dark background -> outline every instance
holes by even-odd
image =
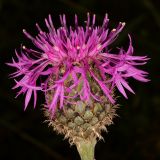
[[[44,98],[41,94],[36,109],[33,109],[33,103],[30,104],[26,112],[23,111],[24,101],[24,96],[15,99],[16,91],[10,89],[14,85],[13,80],[8,78],[8,74],[15,71],[4,64],[11,61],[11,56],[15,57],[14,49],[19,48],[22,43],[30,47],[34,47],[22,33],[22,29],[25,28],[31,33],[37,35],[35,24],[37,21],[45,30],[44,19],[51,13],[55,26],[60,27],[59,18],[59,14],[65,13],[69,24],[73,23],[74,14],[77,13],[81,24],[86,20],[86,12],[97,13],[97,24],[101,24],[105,13],[109,13],[110,23],[110,27],[117,24],[120,21],[126,21],[126,27],[120,35],[118,40],[113,44],[116,46],[127,46],[128,39],[127,34],[131,32],[136,55],[148,55],[151,59],[148,64],[142,67],[150,73],[151,82],[146,84],[131,80],[130,84],[135,89],[136,95],[129,94],[129,99],[127,100],[121,97],[117,101],[122,105],[118,111],[119,117],[114,120],[115,124],[108,128],[108,134],[104,133],[105,144],[102,140],[96,145],[96,159],[99,160],[147,160],[153,160],[160,159],[160,82],[160,32],[160,0],[79,0],[75,1],[71,0],[47,0],[43,1],[37,0],[0,0],[0,159],[31,160],[76,160],[80,159],[74,146],[70,147],[67,140],[63,140],[63,136],[55,134],[43,121],[45,120],[41,110],[41,106],[44,102]]]

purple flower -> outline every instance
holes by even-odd
[[[95,26],[95,15],[93,15],[92,20],[89,14],[88,15],[85,27],[78,25],[78,19],[75,14],[75,27],[67,27],[65,15],[60,16],[60,21],[62,26],[57,29],[54,27],[50,14],[48,19],[44,19],[49,32],[44,32],[36,23],[39,33],[34,39],[26,30],[23,30],[24,34],[32,41],[37,48],[37,50],[29,49],[23,46],[19,54],[16,50],[17,61],[13,59],[12,63],[7,64],[17,69],[17,71],[11,75],[15,80],[16,84],[12,89],[21,88],[17,95],[25,94],[25,110],[33,94],[34,96],[34,107],[36,106],[37,96],[37,91],[41,91],[45,93],[50,90],[54,91],[52,101],[47,107],[54,112],[58,105],[61,109],[67,99],[79,96],[81,100],[87,102],[92,98],[98,101],[99,99],[96,94],[92,92],[88,76],[96,82],[111,103],[116,103],[112,96],[113,90],[116,86],[121,93],[126,99],[127,97],[125,90],[126,89],[134,94],[134,92],[126,80],[131,77],[139,81],[145,82],[150,81],[146,78],[148,73],[137,68],[138,65],[144,65],[148,59],[146,56],[134,56],[133,53],[134,53],[132,45],[131,37],[129,35],[130,42],[127,52],[122,48],[118,49],[118,53],[112,53],[109,48],[109,45],[115,41],[118,35],[122,30],[126,24],[120,22],[116,28],[110,31],[108,28],[108,24],[109,20],[107,14],[105,17],[102,26]],[[83,84],[80,91],[70,98],[69,94],[81,83]],[[98,77],[96,71],[92,68],[93,64],[100,73]],[[69,76],[72,82],[67,85],[65,83]],[[52,85],[48,85],[51,78],[54,79]]]

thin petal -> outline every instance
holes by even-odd
[[[128,90],[134,94],[136,93],[132,90],[132,89],[127,83],[124,79],[121,79],[121,82],[124,87]]]
[[[24,109],[25,111],[31,98],[32,93],[32,89],[28,89],[27,94],[26,92],[25,103],[25,107]]]
[[[128,98],[124,89],[120,81],[118,80],[117,79],[115,83],[118,89],[127,100]]]

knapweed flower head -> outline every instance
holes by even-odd
[[[31,40],[37,49],[29,49],[28,47],[22,46],[20,53],[16,51],[17,60],[13,59],[13,62],[7,64],[16,68],[16,72],[10,75],[15,79],[16,84],[13,89],[19,88],[20,89],[17,95],[24,94],[25,96],[25,110],[33,94],[34,100],[34,108],[36,105],[37,99],[37,92],[42,91],[45,97],[44,114],[51,127],[59,133],[64,134],[65,138],[69,138],[70,144],[75,144],[82,160],[94,160],[94,148],[98,138],[102,140],[101,131],[106,130],[106,126],[112,124],[112,119],[116,116],[116,112],[117,105],[115,104],[116,98],[115,91],[116,87],[122,95],[127,98],[126,89],[134,94],[134,92],[128,83],[128,79],[131,78],[144,82],[148,81],[147,77],[148,73],[138,68],[138,66],[145,65],[148,59],[147,56],[135,56],[132,44],[131,36],[129,34],[129,45],[126,50],[121,47],[113,51],[110,45],[115,41],[125,25],[125,23],[120,22],[117,27],[111,30],[108,27],[109,20],[107,14],[104,18],[102,26],[96,26],[95,23],[96,16],[94,15],[91,17],[88,13],[85,27],[79,25],[77,16],[75,14],[75,23],[74,27],[68,27],[66,21],[65,15],[60,16],[61,27],[55,29],[50,15],[45,21],[48,31],[49,32],[44,32],[37,23],[36,25],[39,32],[35,38],[29,34],[25,29],[23,31],[27,38]]]
[[[36,106],[37,96],[37,92],[42,91],[46,94],[52,91],[52,98],[50,98],[50,103],[46,102],[46,106],[53,114],[57,108],[62,109],[66,103],[74,104],[77,99],[89,104],[90,104],[92,100],[100,102],[103,94],[112,105],[116,102],[113,96],[113,89],[117,88],[126,99],[127,95],[125,89],[133,93],[134,92],[127,82],[129,78],[133,78],[139,81],[146,82],[148,81],[147,77],[148,73],[142,70],[138,69],[138,66],[145,65],[148,59],[147,56],[135,56],[131,38],[129,35],[129,46],[126,50],[121,47],[117,49],[117,52],[112,52],[110,45],[115,41],[125,25],[125,23],[120,22],[117,27],[111,30],[108,27],[109,20],[107,14],[104,18],[102,26],[96,26],[95,23],[96,16],[91,17],[88,13],[85,27],[79,25],[77,15],[75,15],[75,24],[72,28],[67,26],[65,14],[60,16],[61,27],[56,30],[52,21],[51,14],[45,21],[48,31],[48,32],[43,31],[37,23],[36,25],[39,32],[35,38],[29,34],[25,29],[23,32],[27,38],[31,40],[38,49],[29,49],[23,45],[20,53],[16,51],[17,60],[13,59],[13,63],[7,63],[11,66],[16,68],[18,70],[11,75],[15,80],[16,84],[12,89],[19,88],[20,90],[17,95],[25,94],[25,109],[26,109],[30,100],[32,95],[34,96],[34,107]],[[102,91],[99,95],[97,90]]]

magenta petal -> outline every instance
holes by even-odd
[[[31,89],[36,90],[41,90],[43,88],[32,85],[30,85],[26,83],[16,81],[16,83],[20,86],[24,86]]]
[[[109,90],[103,82],[99,80],[98,79],[90,69],[90,72],[93,77],[98,83],[105,94],[106,94],[107,98],[110,98],[108,99],[112,102],[110,103],[113,103],[114,105],[115,101],[111,96],[110,97]]]
[[[35,89],[34,91],[34,109],[36,106],[37,98],[37,94]]]
[[[122,85],[120,81],[116,80],[116,82],[115,83],[118,89],[126,99],[128,98]]]
[[[49,109],[50,110],[54,113],[57,105],[58,97],[60,96],[61,90],[61,86],[59,85],[58,84],[54,95],[51,103]]]
[[[25,107],[24,109],[25,111],[31,98],[32,93],[32,89],[28,89],[27,94],[26,92],[25,103]]]
[[[61,86],[61,90],[60,99],[60,109],[64,108],[63,107],[64,99],[64,86]]]
[[[55,83],[61,83],[65,81],[70,73],[70,71],[67,71],[64,75],[60,80],[55,81]]]
[[[133,90],[132,89],[124,79],[121,79],[121,82],[124,87],[128,90],[134,94],[135,94]]]
[[[128,49],[126,53],[126,55],[132,55],[134,50],[133,50],[131,37],[132,36],[128,35],[129,37],[130,43]]]
[[[133,78],[139,81],[144,82],[149,82],[150,80],[146,78],[139,75],[134,75]]]

